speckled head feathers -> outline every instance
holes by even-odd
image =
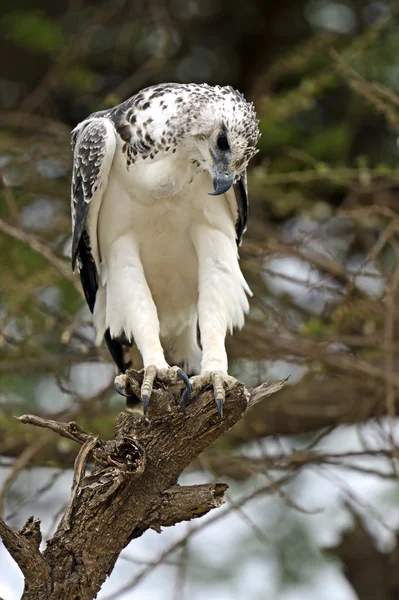
[[[188,84],[166,83],[149,87],[112,109],[92,114],[90,118],[102,116],[107,117],[114,123],[117,131],[124,142],[128,165],[132,164],[138,159],[154,159],[159,152],[174,153],[181,142],[191,136],[204,137],[209,136],[223,125],[228,133],[232,152],[232,162],[237,172],[244,171],[248,163],[257,151],[256,146],[259,137],[258,122],[253,104],[246,101],[242,94],[231,87],[211,86],[207,84]]]

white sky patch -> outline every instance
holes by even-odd
[[[346,34],[352,33],[356,27],[356,17],[351,7],[346,4],[339,2],[333,2],[326,0],[318,0],[311,2],[305,10],[305,15],[307,19],[314,28],[322,28],[339,33]]]

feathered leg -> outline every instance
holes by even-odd
[[[209,226],[203,225],[196,225],[192,231],[192,238],[198,257],[199,302],[198,306],[199,324],[202,348],[201,375],[191,379],[194,393],[207,385],[213,386],[218,412],[222,416],[223,404],[225,397],[225,385],[236,381],[228,375],[228,364],[225,346],[225,338],[227,330],[232,330],[234,326],[242,327],[244,320],[244,315],[249,306],[246,293],[251,294],[239,267],[235,240],[230,238],[224,233]]]

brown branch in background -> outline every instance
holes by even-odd
[[[65,139],[65,143],[69,143],[70,135],[70,127],[64,123],[44,116],[34,114],[29,112],[7,111],[0,110],[0,125],[4,127],[14,128],[20,131],[25,129],[35,134],[39,131],[45,131],[49,133],[52,133]]]
[[[10,487],[19,475],[30,463],[37,453],[38,453],[49,443],[50,437],[49,433],[47,431],[46,434],[39,437],[32,441],[20,454],[13,463],[2,484],[0,491],[0,516],[3,512],[4,504],[6,495]]]
[[[216,453],[209,454],[207,458],[207,469],[219,476],[228,476],[240,480],[244,480],[254,474],[266,474],[268,470],[272,469],[296,471],[305,468],[310,468],[321,465],[339,466],[345,469],[356,471],[388,480],[393,480],[395,476],[393,472],[386,472],[368,467],[364,467],[355,462],[348,462],[353,459],[377,457],[391,460],[396,448],[388,450],[381,449],[373,451],[344,452],[340,453],[324,453],[317,450],[306,449],[284,454],[273,455],[257,458],[234,455],[223,455]],[[301,512],[305,512],[302,508]]]
[[[376,82],[369,82],[352,67],[346,61],[335,49],[330,49],[330,55],[335,63],[337,71],[348,80],[349,84],[353,90],[367,100],[376,110],[384,115],[390,125],[398,130],[399,127],[399,120],[396,109],[399,105],[399,96],[382,83]]]
[[[389,181],[384,184],[384,187],[392,188],[397,185],[399,178],[396,170],[389,170],[389,167],[383,171],[377,167],[375,168],[371,167],[366,169],[362,168],[348,167],[329,167],[328,164],[324,170],[312,169],[306,169],[284,173],[278,172],[270,174],[262,168],[257,167],[253,170],[254,180],[254,185],[269,186],[293,184],[308,184],[314,182],[335,182],[342,184],[343,181],[352,184],[356,182],[361,183],[365,176],[367,177],[367,187],[371,181],[380,179],[389,173]]]
[[[29,233],[8,223],[2,219],[0,219],[0,232],[28,245],[32,250],[38,253],[46,259],[50,264],[56,268],[59,273],[66,279],[71,282],[77,291],[82,295],[82,290],[77,278],[73,274],[70,267],[67,262],[58,257],[50,247],[39,240]]]
[[[253,359],[266,358],[271,359],[295,357],[295,361],[306,362],[317,361],[323,363],[326,369],[335,375],[344,374],[361,376],[379,382],[390,381],[395,388],[399,390],[399,376],[394,373],[387,374],[383,368],[369,363],[355,356],[341,352],[336,352],[325,343],[296,336],[278,336],[273,332],[260,328],[258,323],[254,321],[249,321],[244,330],[235,334],[234,345],[231,349],[231,356],[249,357]]]
[[[312,374],[305,376],[299,384],[293,387],[285,386],[278,394],[267,401],[256,405],[248,414],[245,420],[241,421],[228,435],[232,448],[237,444],[271,435],[293,435],[316,430],[325,427],[334,427],[345,424],[363,423],[371,419],[375,419],[386,415],[386,407],[384,387],[376,385],[372,377],[360,377],[355,373],[343,378],[338,376],[315,380]],[[396,394],[395,406],[397,415],[399,415],[399,400]],[[345,381],[345,390],[343,393],[343,381]]]
[[[342,539],[336,547],[330,550],[343,562],[345,567],[343,573],[353,587],[358,598],[362,600],[393,600],[398,597],[399,583],[399,573],[398,569],[399,559],[398,549],[399,545],[399,535],[396,536],[396,548],[387,552],[382,552],[377,549],[375,541],[364,525],[360,516],[355,513],[353,507],[348,505],[347,509],[351,512],[354,518],[354,526],[344,534]]]
[[[116,0],[111,3],[107,2],[103,2],[99,5],[97,4],[90,20],[85,21],[77,32],[56,56],[55,60],[36,88],[27,96],[23,98],[18,107],[19,111],[28,113],[36,111],[47,99],[51,92],[57,86],[58,82],[62,80],[66,67],[72,65],[75,60],[81,61],[88,51],[97,27],[104,24],[124,7],[126,0]]]
[[[79,351],[71,352],[62,356],[55,355],[50,355],[47,353],[43,353],[43,356],[31,356],[23,357],[24,367],[26,373],[39,370],[42,373],[50,372],[54,373],[58,367],[66,366],[74,364],[83,360],[86,362],[98,362],[99,358],[99,351],[95,346],[86,352]],[[8,360],[4,359],[0,362],[0,373],[14,373],[19,371],[21,367],[21,358]]]
[[[258,98],[270,92],[274,85],[284,76],[300,73],[308,62],[312,55],[325,51],[337,37],[337,33],[324,32],[314,34],[311,38],[299,43],[294,52],[290,52],[280,57],[275,57],[275,60],[262,72],[256,78],[251,91],[251,97]]]
[[[156,55],[151,57],[146,61],[128,77],[126,78],[108,95],[110,99],[115,99],[119,102],[125,99],[147,84],[152,77],[161,70],[164,65],[171,59],[173,55],[170,51],[174,44],[173,40],[174,30],[167,9],[167,4],[160,0],[150,0],[149,7],[153,21],[161,28],[164,35],[162,42],[161,47],[157,49]]]

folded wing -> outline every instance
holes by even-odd
[[[247,187],[246,170],[241,175],[240,179],[233,185],[234,195],[234,199],[230,191],[228,194],[228,198],[231,211],[233,208],[232,204],[234,204],[236,219],[235,223],[236,229],[236,239],[238,247],[242,241],[242,237],[246,229],[249,209]]]
[[[72,249],[72,269],[78,268],[86,300],[91,311],[93,313],[98,287],[98,277],[101,260],[101,254],[98,242],[97,231],[98,217],[103,197],[107,187],[109,175],[116,148],[116,136],[114,126],[108,118],[96,118],[82,122],[72,133],[73,159],[73,167],[71,197],[72,223],[73,228]],[[117,340],[112,340],[107,330],[105,337],[110,352],[118,367],[121,371],[125,370],[122,346]]]

